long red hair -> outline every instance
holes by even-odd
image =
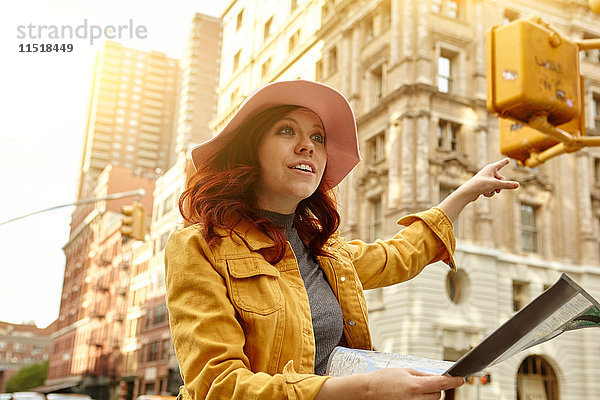
[[[229,231],[244,218],[251,220],[254,226],[261,230],[275,242],[274,250],[264,253],[268,261],[275,264],[284,257],[286,241],[282,234],[269,219],[261,217],[253,187],[258,180],[260,171],[257,155],[257,148],[262,135],[284,116],[299,107],[295,106],[279,106],[264,111],[249,122],[235,135],[236,139],[204,163],[189,179],[187,188],[182,194],[179,200],[179,209],[184,219],[190,224],[201,223],[205,238],[211,247],[217,246],[222,238],[214,229],[219,228]],[[315,192],[309,197],[301,201],[296,208],[294,224],[301,239],[307,243],[312,255],[327,256],[324,245],[331,235],[339,228],[340,219],[334,196],[327,182],[323,179]]]

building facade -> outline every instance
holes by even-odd
[[[141,394],[177,393],[182,383],[172,343],[165,300],[165,280],[164,249],[170,234],[182,224],[178,206],[178,198],[185,186],[186,179],[185,170],[185,158],[180,157],[177,163],[157,180],[154,192],[153,214],[149,240],[137,249],[135,254],[129,292],[131,293],[127,320],[128,329],[124,341],[123,353],[126,361],[122,380],[127,386],[126,400],[134,398]]]
[[[220,19],[197,13],[192,18],[185,52],[180,63],[181,81],[177,114],[176,163],[157,179],[153,196],[154,200],[149,240],[136,250],[129,292],[131,293],[127,319],[128,328],[124,341],[123,353],[126,360],[122,377],[122,387],[126,400],[134,398],[141,394],[177,394],[182,382],[171,339],[165,300],[165,281],[164,248],[171,233],[183,225],[178,203],[179,197],[186,187],[186,183],[193,172],[193,167],[186,155],[191,147],[210,138],[212,134],[207,125],[216,112],[216,90],[220,58],[222,24]]]
[[[491,27],[536,13],[572,40],[600,37],[600,19],[590,11],[587,1],[550,0],[537,2],[478,0],[300,0],[279,1],[231,0],[223,15],[223,43],[217,114],[210,126],[216,133],[226,124],[247,94],[270,81],[298,78],[315,79],[339,89],[349,99],[356,114],[361,152],[364,159],[337,189],[344,237],[368,240],[390,237],[401,228],[394,223],[402,216],[434,206],[489,162],[499,159],[498,119],[486,110],[485,32]],[[457,274],[441,263],[427,267],[421,275],[412,281],[367,293],[375,349],[454,361],[566,272],[596,297],[600,296],[600,153],[593,147],[572,154],[562,155],[532,170],[514,164],[505,168],[504,175],[521,183],[521,189],[468,205],[455,224]],[[585,330],[570,333],[530,349],[490,369],[491,383],[484,386],[468,385],[456,391],[456,399],[522,399],[531,396],[547,399],[594,399],[600,388],[600,375],[594,364],[600,332]],[[581,53],[581,71],[585,79],[586,134],[599,135],[600,65],[597,50]]]
[[[106,41],[96,60],[82,156],[77,199],[86,198],[95,186],[97,177],[108,164],[125,167],[140,174],[166,171],[175,161],[175,147],[176,109],[178,78],[178,60],[168,57],[163,53],[153,51],[149,53],[124,47],[117,42]]]
[[[73,388],[89,394],[98,399],[106,399],[115,392],[121,375],[123,337],[125,333],[131,267],[135,242],[121,237],[121,207],[132,202],[131,197],[110,201],[102,200],[92,204],[78,207],[73,213],[70,240],[64,247],[66,261],[61,304],[56,332],[52,336],[54,343],[45,387],[40,390]],[[134,175],[128,168],[108,165],[97,178],[97,184],[91,194],[95,198],[104,198],[108,195],[143,188],[146,193],[140,200],[151,220],[152,200],[155,180]]]
[[[4,392],[6,383],[22,368],[32,364],[48,361],[52,350],[52,342],[51,335],[56,329],[56,321],[45,328],[38,328],[33,324],[13,324],[0,321],[0,392]]]

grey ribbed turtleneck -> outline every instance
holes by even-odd
[[[296,257],[300,273],[306,289],[309,301],[315,341],[315,374],[324,375],[330,353],[339,342],[343,332],[343,318],[340,305],[315,258],[310,254],[308,249],[301,240],[293,224],[294,214],[283,214],[267,211],[262,211],[262,216],[269,219],[280,229],[284,229],[284,234],[291,246]]]

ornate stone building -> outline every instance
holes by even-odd
[[[363,160],[338,189],[344,237],[368,240],[390,237],[400,228],[394,222],[403,215],[432,207],[489,162],[500,158],[498,119],[486,110],[485,30],[536,13],[572,39],[600,37],[600,18],[591,12],[585,0],[511,1],[477,0],[291,0],[281,1],[233,0],[225,10],[217,115],[210,125],[217,132],[233,114],[245,96],[263,84],[281,79],[312,78],[337,88],[349,98],[356,114]],[[444,264],[434,264],[410,282],[369,292],[370,316],[375,349],[451,360],[455,360],[552,283],[565,271],[596,297],[600,297],[600,150],[591,148],[555,158],[532,170],[512,164],[503,171],[508,178],[521,181],[521,189],[470,204],[455,223],[458,274],[451,274]],[[600,375],[594,361],[599,354],[600,331],[582,329],[526,351],[490,369],[492,383],[484,386],[467,385],[456,392],[456,399],[518,399],[532,394],[545,399],[593,399],[600,390]],[[586,127],[588,135],[600,134],[600,67],[598,50],[581,53],[581,69],[585,77]]]

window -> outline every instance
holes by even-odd
[[[171,343],[169,339],[164,339],[162,342],[162,346],[161,359],[164,360],[168,359],[169,356],[170,344]]]
[[[328,70],[327,69],[328,75],[331,75],[337,72],[338,68],[337,57],[337,49],[338,48],[334,47],[329,51],[327,58]]]
[[[154,395],[155,393],[155,383],[153,382],[149,382],[151,383],[145,383],[144,392],[146,395]]]
[[[364,43],[365,45],[372,41],[375,35],[374,23],[374,19],[373,16],[368,16],[364,23]]]
[[[462,18],[463,0],[432,0],[431,7],[431,11],[434,13],[443,15],[450,18],[457,19]]]
[[[144,303],[146,298],[146,287],[133,291],[132,302],[132,306],[136,306]]]
[[[264,26],[263,40],[266,41],[271,34],[272,23],[273,21],[273,17],[271,16],[266,22]]]
[[[244,9],[242,9],[238,14],[236,18],[236,33],[240,29],[243,23],[244,13]]]
[[[153,309],[149,309],[147,312],[145,319],[145,329],[149,328],[151,326],[153,317]]]
[[[526,204],[521,204],[520,208],[521,220],[521,247],[523,251],[530,252],[537,252],[538,248],[537,241],[538,243],[536,220],[536,209],[532,205]]]
[[[593,159],[594,165],[593,175],[594,183],[596,184],[600,184],[600,158],[595,158]]]
[[[592,63],[600,63],[600,50],[598,49],[588,49],[590,50],[585,50],[581,53],[583,53],[583,60]],[[586,32],[584,32],[583,38],[584,40],[593,39],[597,39],[600,38],[596,35]]]
[[[296,9],[298,6],[298,0],[291,0],[290,5],[290,12],[293,13]]]
[[[326,0],[325,4],[322,6],[321,11],[321,23],[324,23],[329,19],[333,6],[330,4],[331,0]]]
[[[315,66],[315,79],[316,81],[320,81],[324,78],[323,73],[323,60],[318,60]]]
[[[460,129],[460,124],[440,119],[438,123],[436,134],[437,138],[437,146],[439,150],[459,151],[458,141],[458,137]]]
[[[533,355],[527,357],[520,365],[517,375],[517,399],[534,399],[557,400],[559,399],[558,383],[555,372],[550,364],[543,358],[537,355]]]
[[[384,64],[381,64],[374,68],[370,72],[370,80],[371,104],[373,108],[381,104],[383,96],[383,90],[384,86],[383,81],[384,68]]]
[[[159,356],[159,348],[160,342],[158,341],[154,341],[153,343],[152,341],[148,347],[148,357],[147,362],[157,361]]]
[[[271,64],[272,58],[270,57],[262,64],[261,71],[261,78],[263,78],[263,80],[271,69]]]
[[[289,45],[288,50],[290,53],[295,50],[298,45],[299,45],[300,39],[300,30],[296,30],[290,37],[289,40]]]
[[[591,106],[593,118],[593,125],[596,129],[600,129],[600,93],[593,93],[592,98]]]
[[[170,232],[168,231],[161,235],[160,242],[160,251],[162,251],[166,246],[167,241],[170,236]]]
[[[460,17],[460,10],[458,1],[448,0],[450,1],[446,1],[446,11],[445,15],[455,19]]]
[[[13,350],[16,352],[24,352],[25,350],[25,345],[22,343],[14,343],[13,346]]]
[[[505,25],[509,23],[518,19],[519,19],[519,13],[515,11],[507,9],[504,11],[503,24]]]
[[[154,322],[153,320],[154,325],[156,325],[162,323],[166,320],[166,305],[164,304],[160,304],[162,305],[157,306],[154,311]]]
[[[166,214],[167,213],[173,209],[175,201],[175,194],[173,193],[164,201],[163,206],[163,211],[162,215]]]
[[[452,59],[449,54],[443,53],[438,57],[438,90],[443,93],[453,93],[453,85],[452,70],[453,66]]]
[[[371,223],[370,240],[373,241],[382,237],[383,218],[382,217],[382,201],[380,197],[369,201],[370,209]]]
[[[240,50],[234,55],[233,62],[233,72],[234,72],[238,69],[240,61],[241,54],[241,50]]]
[[[513,281],[512,284],[513,311],[518,311],[526,305],[526,293],[528,285],[527,283],[518,281]]]
[[[230,101],[233,104],[237,102],[240,95],[240,91],[238,87],[231,92]]]
[[[138,358],[137,350],[132,352],[128,352],[126,356],[126,370],[129,371],[133,371],[137,370]]]
[[[145,261],[134,265],[134,276],[137,276],[142,274],[148,271],[149,262],[147,261]]]
[[[457,349],[450,347],[444,347],[443,360],[448,361],[457,361],[465,354],[470,350],[468,349]]]
[[[367,141],[367,152],[369,159],[370,163],[376,164],[386,159],[385,152],[385,132],[380,132],[372,138]]]
[[[144,363],[146,362],[147,350],[148,345],[147,344],[143,344],[139,353],[139,363]]]

